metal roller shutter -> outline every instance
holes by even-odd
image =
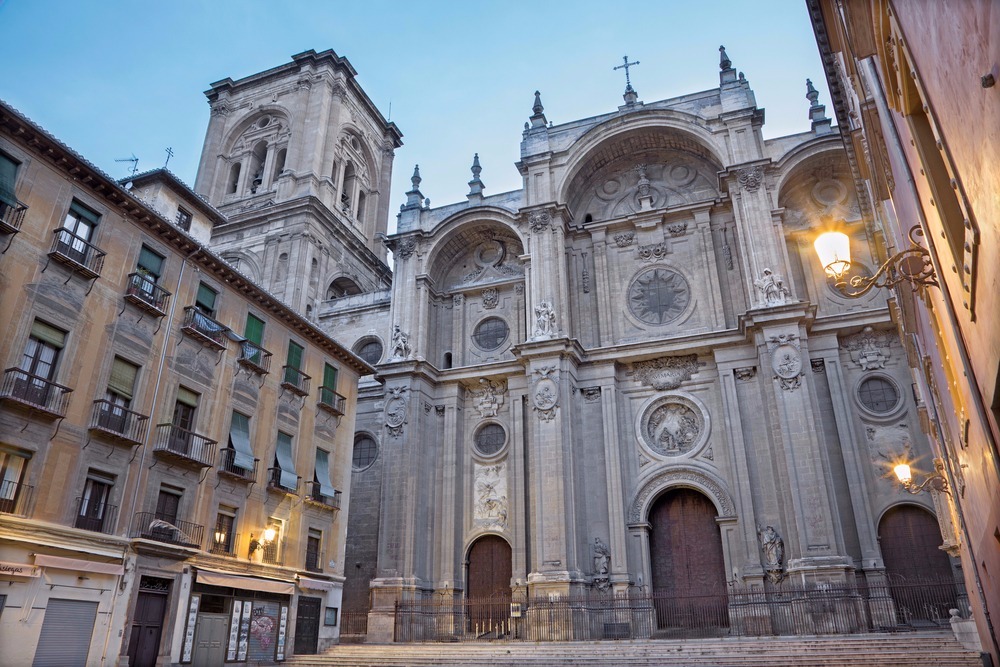
[[[99,604],[95,602],[61,599],[49,599],[32,667],[86,667],[88,654],[93,633]]]

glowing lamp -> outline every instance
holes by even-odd
[[[819,257],[821,264],[828,275],[833,278],[838,280],[847,273],[851,265],[849,237],[845,233],[838,231],[828,231],[818,236],[814,242],[814,247]]]
[[[908,487],[912,482],[912,474],[910,466],[905,463],[901,463],[894,466],[893,470],[897,478],[904,487]]]
[[[276,533],[275,529],[271,528],[267,528],[263,534],[263,541],[267,543],[273,542],[276,537]]]

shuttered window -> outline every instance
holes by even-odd
[[[137,266],[139,272],[150,277],[154,283],[158,280],[162,272],[164,257],[155,252],[143,244],[140,253]]]
[[[279,432],[277,437],[276,456],[276,466],[279,470],[280,482],[281,486],[288,489],[296,489],[298,480],[292,456],[292,436],[283,432]]]
[[[336,391],[337,385],[337,369],[328,363],[324,365],[323,386],[333,391]]]
[[[254,458],[250,438],[249,417],[240,413],[233,411],[229,439],[229,444],[235,451],[233,462],[238,467],[247,470],[253,470]]]
[[[289,343],[286,364],[291,367],[300,370],[302,361],[303,347],[294,342],[290,341]]]
[[[179,387],[176,399],[176,402],[192,407],[197,407],[199,396],[197,393],[183,387]]]
[[[212,317],[215,315],[217,292],[209,286],[204,283],[199,283],[199,286],[196,301],[196,307],[204,313]]]
[[[134,387],[139,367],[124,360],[119,357],[115,357],[113,363],[110,377],[108,383],[108,390],[129,399],[133,398]]]
[[[31,333],[31,337],[50,344],[52,346],[60,349],[64,347],[66,334],[65,332],[36,319],[32,326]]]
[[[252,314],[248,313],[244,333],[244,337],[248,340],[257,345],[262,345],[262,341],[265,322]]]
[[[4,154],[0,153],[0,204],[5,204],[13,207],[17,205],[15,193],[16,176],[18,167],[18,163],[11,158]]]

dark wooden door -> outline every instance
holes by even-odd
[[[948,609],[958,607],[949,556],[939,548],[943,541],[937,519],[927,511],[910,504],[890,509],[883,517],[879,526],[879,541],[899,620],[907,624],[914,620],[948,619]]]
[[[650,554],[652,585],[660,627],[725,627],[729,624],[725,596],[726,590],[726,576],[720,531],[716,521],[717,512],[712,502],[702,494],[689,489],[679,489],[665,494],[656,501],[650,511]]]
[[[294,648],[295,654],[316,654],[318,649],[318,637],[321,607],[321,599],[313,597],[299,597],[297,610]]]
[[[128,651],[129,661],[129,667],[153,667],[156,663],[162,631],[163,620],[166,610],[168,598],[166,593],[140,591],[137,597],[134,621],[132,625]]]
[[[512,557],[510,545],[502,538],[497,536],[484,536],[476,541],[470,549],[467,575],[468,581],[467,595],[469,630],[483,635],[502,632],[498,629],[509,619],[511,595],[510,584],[512,573]]]

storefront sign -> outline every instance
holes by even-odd
[[[187,623],[184,640],[181,662],[190,662],[192,657],[194,635],[197,622],[197,617],[200,599],[200,596],[193,595],[190,599],[190,603],[187,618]]]
[[[277,661],[283,661],[285,658],[285,645],[288,611],[288,607],[283,605],[280,610],[280,616],[277,641],[276,658]]]
[[[239,628],[243,602],[239,600],[234,600],[233,602],[227,653],[226,661],[234,661],[236,657],[239,635]]]
[[[35,577],[40,577],[42,568],[36,565],[30,565],[26,564],[0,561],[0,576]]]
[[[246,661],[249,647],[249,637],[251,618],[251,601],[244,602],[242,615],[240,623],[240,631],[237,661]]]

